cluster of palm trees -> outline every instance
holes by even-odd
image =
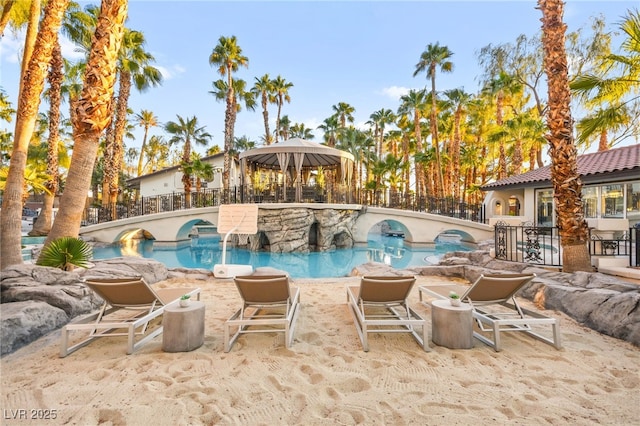
[[[407,91],[396,110],[382,109],[372,112],[364,129],[354,126],[354,108],[344,101],[332,106],[333,112],[318,128],[325,134],[323,143],[352,153],[355,158],[352,187],[380,190],[385,188],[423,198],[426,194],[472,202],[480,201],[482,184],[542,165],[543,150],[548,141],[553,162],[561,156],[570,162],[557,165],[557,177],[575,175],[575,147],[570,109],[587,111],[577,125],[579,143],[587,145],[596,139],[601,149],[607,149],[626,137],[638,134],[638,97],[629,96],[638,86],[640,25],[637,11],[631,11],[621,26],[627,37],[620,54],[612,54],[602,20],[594,18],[591,35],[585,36],[579,31],[566,35],[564,25],[550,25],[551,20],[562,22],[562,0],[538,0],[543,16],[542,37],[519,37],[515,43],[485,46],[478,55],[483,83],[480,93],[468,93],[462,88],[438,91],[437,75],[454,71],[453,52],[438,43],[428,44],[416,64],[413,76],[426,75],[425,88]],[[28,167],[35,157],[33,146],[44,144],[36,136],[46,134],[36,124],[47,123],[46,168],[41,172],[49,210],[61,179],[58,174],[67,146],[74,145],[58,216],[52,228],[50,220],[39,223],[49,240],[61,236],[77,236],[88,190],[95,187],[105,205],[115,205],[122,183],[123,160],[137,161],[137,175],[171,164],[181,164],[185,192],[190,195],[193,175],[197,183],[209,179],[213,171],[191,152],[193,145],[207,145],[211,137],[194,116],[170,121],[161,126],[170,137],[149,136],[150,129],[161,125],[151,111],[142,110],[133,122],[145,130],[140,151],[125,150],[124,138],[131,136],[128,103],[132,88],[142,92],[162,83],[162,77],[145,48],[144,34],[125,27],[127,0],[103,0],[100,7],[88,6],[83,10],[70,0],[33,0],[29,2],[8,2],[2,11],[28,6],[29,13],[15,13],[15,17],[29,16],[15,134],[0,134],[0,144],[12,145],[9,166],[5,173],[2,216],[20,216]],[[279,75],[256,77],[252,88],[235,74],[249,63],[235,36],[222,37],[213,49],[208,61],[222,78],[213,82],[211,93],[216,100],[225,102],[223,194],[228,194],[231,157],[257,144],[246,136],[234,137],[235,120],[243,108],[254,111],[260,101],[264,123],[263,145],[292,137],[313,138],[313,131],[281,114],[293,84]],[[19,262],[19,228],[3,220],[2,267]],[[576,238],[566,240],[581,244],[583,221],[576,209],[580,191],[557,182],[557,191],[564,189],[572,208],[573,221],[561,225]],[[86,52],[85,60],[72,65],[61,57],[58,36],[61,32]],[[37,113],[40,96],[46,83],[49,112],[45,120]],[[15,112],[0,91],[0,117],[9,120]],[[69,135],[64,129],[59,107],[65,98],[69,105]],[[577,95],[552,104],[552,94],[571,89]],[[274,131],[270,130],[269,105],[277,105]],[[170,159],[171,146],[182,146],[180,155]],[[549,80],[547,97],[542,92],[543,72]],[[566,120],[551,126],[558,109]],[[24,23],[10,17],[9,24],[17,28]],[[555,66],[565,67],[566,75],[552,71]],[[566,54],[572,55],[571,68],[567,65]],[[550,58],[561,61],[552,65]]]

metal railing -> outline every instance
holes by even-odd
[[[378,207],[382,207],[424,212],[463,219],[476,222],[485,223],[486,219],[484,207],[481,203],[473,204],[454,200],[450,198],[418,197],[413,194],[407,194],[391,191],[352,191],[348,188],[339,187],[328,190],[310,186],[303,186],[299,188],[285,188],[281,185],[273,185],[267,190],[259,190],[249,187],[233,187],[225,193],[222,189],[204,189],[199,192],[191,192],[188,197],[183,191],[154,196],[134,198],[109,206],[94,206],[86,208],[83,217],[83,225],[90,225],[149,214],[193,208],[216,206],[221,204],[256,203],[291,203],[295,202],[310,203],[354,204]]]
[[[495,224],[494,235],[495,258],[503,260],[551,266],[562,266],[561,238],[557,227],[547,227],[537,226],[528,223],[518,226],[509,225],[504,222],[499,222]],[[638,266],[640,250],[638,242],[640,235],[640,228],[631,228],[618,236],[606,238],[593,232],[590,233],[589,246],[589,252],[591,256],[607,257],[628,256],[630,265]]]

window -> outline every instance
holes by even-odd
[[[507,213],[511,216],[519,216],[520,214],[520,203],[517,197],[513,196],[511,196],[508,201],[509,205],[509,213]]]
[[[614,184],[612,185],[604,185],[600,188],[602,192],[601,197],[601,212],[603,218],[620,218],[624,217],[624,201],[623,184]]]
[[[626,186],[626,204],[627,218],[629,219],[631,227],[636,222],[640,221],[640,182],[633,183],[628,183]]]
[[[584,210],[584,214],[585,218],[598,218],[597,204],[598,205],[598,187],[588,187],[582,189],[582,198]]]
[[[536,202],[537,210],[537,226],[553,226],[553,190],[549,189],[550,190],[542,190],[537,192]]]

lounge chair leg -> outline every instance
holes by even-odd
[[[495,322],[493,325],[494,345],[495,352],[499,352],[501,349],[501,341],[500,330],[500,326],[498,322]]]

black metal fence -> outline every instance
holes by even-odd
[[[541,227],[526,223],[519,226],[509,225],[503,222],[498,222],[495,226],[495,236],[494,245],[496,258],[503,260],[536,264],[548,266],[562,266],[561,240],[558,229],[554,227]],[[607,257],[622,256],[628,256],[630,265],[639,266],[640,245],[638,243],[640,236],[640,228],[632,228],[617,235],[604,236],[595,232],[590,232],[589,251],[591,256],[603,256]]]
[[[481,203],[472,204],[447,198],[423,197],[417,198],[412,193],[408,195],[389,191],[359,191],[354,193],[344,187],[325,191],[315,187],[288,188],[278,185],[266,190],[257,190],[247,187],[233,187],[226,193],[220,189],[205,189],[188,195],[183,192],[177,192],[155,196],[134,198],[114,205],[88,207],[83,214],[83,225],[91,225],[121,219],[156,213],[176,211],[184,209],[217,206],[224,203],[230,204],[247,203],[292,203],[298,201],[305,203],[358,204],[377,207],[382,207],[423,212],[442,215],[476,222],[485,223],[486,219],[484,207]]]

